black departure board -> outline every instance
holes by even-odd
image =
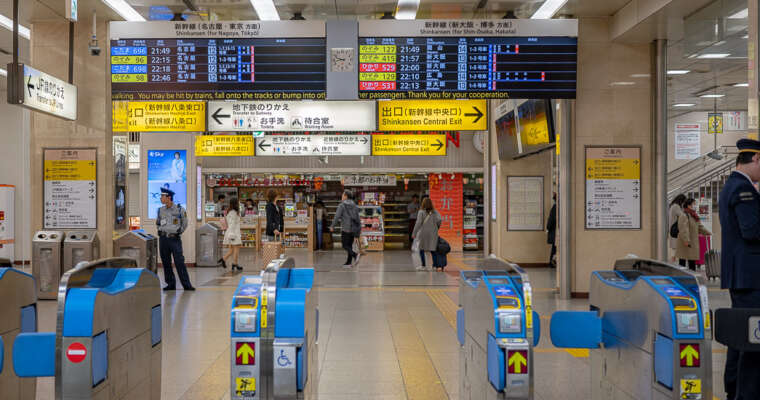
[[[577,74],[577,38],[573,37],[359,37],[359,99],[389,98],[394,99],[456,98],[486,99],[495,98],[535,99],[540,98],[575,98]]]
[[[155,100],[274,99],[324,99],[326,89],[326,43],[324,38],[256,38],[214,39],[138,39],[110,40],[112,100]]]

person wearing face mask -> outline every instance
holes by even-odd
[[[748,139],[740,139],[736,145],[739,151],[736,161],[736,170],[729,176],[719,196],[719,212],[722,234],[721,273],[721,288],[729,290],[732,308],[760,308],[760,195],[754,185],[760,178],[760,141]],[[741,400],[760,399],[760,353],[742,352],[729,348],[727,352],[724,383],[728,399]]]

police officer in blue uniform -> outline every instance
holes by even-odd
[[[181,234],[186,230],[188,222],[186,212],[181,206],[173,203],[174,192],[169,189],[161,187],[161,201],[163,206],[159,208],[157,218],[159,241],[159,250],[164,270],[164,278],[167,285],[162,289],[165,291],[176,290],[176,282],[172,267],[172,258],[173,258],[181,284],[186,291],[193,291],[195,290],[190,281],[184,259],[182,244],[181,239]]]
[[[760,178],[760,141],[746,139],[742,139],[737,142],[738,154],[736,164],[736,169],[727,180],[719,198],[719,213],[722,233],[721,276],[721,287],[729,290],[733,308],[760,308],[760,195],[754,185]],[[742,353],[728,348],[724,379],[728,400],[749,400],[760,399],[760,353]]]

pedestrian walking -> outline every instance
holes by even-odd
[[[439,212],[434,209],[433,203],[430,198],[425,198],[421,204],[421,210],[418,212],[417,221],[413,231],[413,238],[419,241],[419,245],[421,261],[421,266],[416,269],[421,270],[426,269],[425,256],[425,251],[430,252],[434,269],[443,267],[439,261],[437,252],[438,244],[438,231],[442,222],[442,218]]]
[[[237,198],[232,198],[230,201],[230,205],[226,216],[225,217],[227,226],[222,243],[229,248],[228,252],[222,259],[222,264],[226,269],[226,261],[231,258],[233,261],[231,266],[232,270],[242,270],[243,268],[238,265],[239,253],[242,243],[242,239],[240,229],[240,216],[239,203]]]
[[[684,214],[683,209],[683,204],[687,199],[684,194],[678,194],[670,204],[669,213],[669,223],[668,225],[669,229],[668,233],[669,239],[669,246],[672,251],[672,261],[677,261],[676,250],[678,242],[678,221],[680,216]]]
[[[329,231],[333,232],[336,226],[340,223],[341,229],[341,240],[343,249],[347,251],[347,259],[343,267],[350,268],[358,263],[360,257],[360,253],[353,250],[354,239],[359,236],[361,229],[361,221],[359,215],[359,208],[354,201],[353,191],[345,190],[342,196],[342,201],[337,209]]]

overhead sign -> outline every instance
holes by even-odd
[[[371,135],[271,135],[255,139],[257,156],[358,156],[371,154]]]
[[[397,186],[397,180],[396,175],[348,175],[343,178],[342,183],[343,186]]]
[[[405,134],[399,135],[391,134],[372,135],[372,155],[377,156],[445,156],[447,152],[447,142],[445,134]]]
[[[8,88],[8,103],[13,104],[19,104],[32,109],[70,120],[76,120],[77,114],[77,87],[62,80],[23,64],[8,64],[8,82],[14,82]]]
[[[247,135],[223,135],[213,136],[206,135],[202,136],[196,136],[195,145],[195,156],[254,156],[255,153],[253,136]]]
[[[70,149],[43,149],[44,167],[44,229],[97,229],[97,202],[96,167],[97,153],[96,149]]]
[[[586,229],[641,229],[641,164],[640,147],[587,147],[585,152],[586,178],[586,198],[585,211],[586,221],[585,225]]]
[[[237,101],[233,102],[217,101],[210,101],[208,105],[208,131],[370,131],[375,130],[375,101],[369,101]]]
[[[724,129],[723,126],[723,112],[717,113],[708,113],[708,134],[722,134]]]
[[[128,107],[129,101],[122,101],[116,100],[112,102],[112,132],[128,132],[129,130],[128,124],[129,118],[128,119],[129,111]]]
[[[205,131],[205,102],[196,101],[184,102],[176,102],[169,101],[165,102],[128,102],[128,128],[129,132],[196,132]]]
[[[439,131],[443,130],[458,131],[468,130],[481,131],[488,130],[488,120],[486,112],[487,108],[486,100],[440,100],[436,101],[424,100],[391,100],[378,102],[378,130],[383,131]]]
[[[78,18],[78,0],[66,0],[66,18],[69,20],[73,22],[77,22]]]

